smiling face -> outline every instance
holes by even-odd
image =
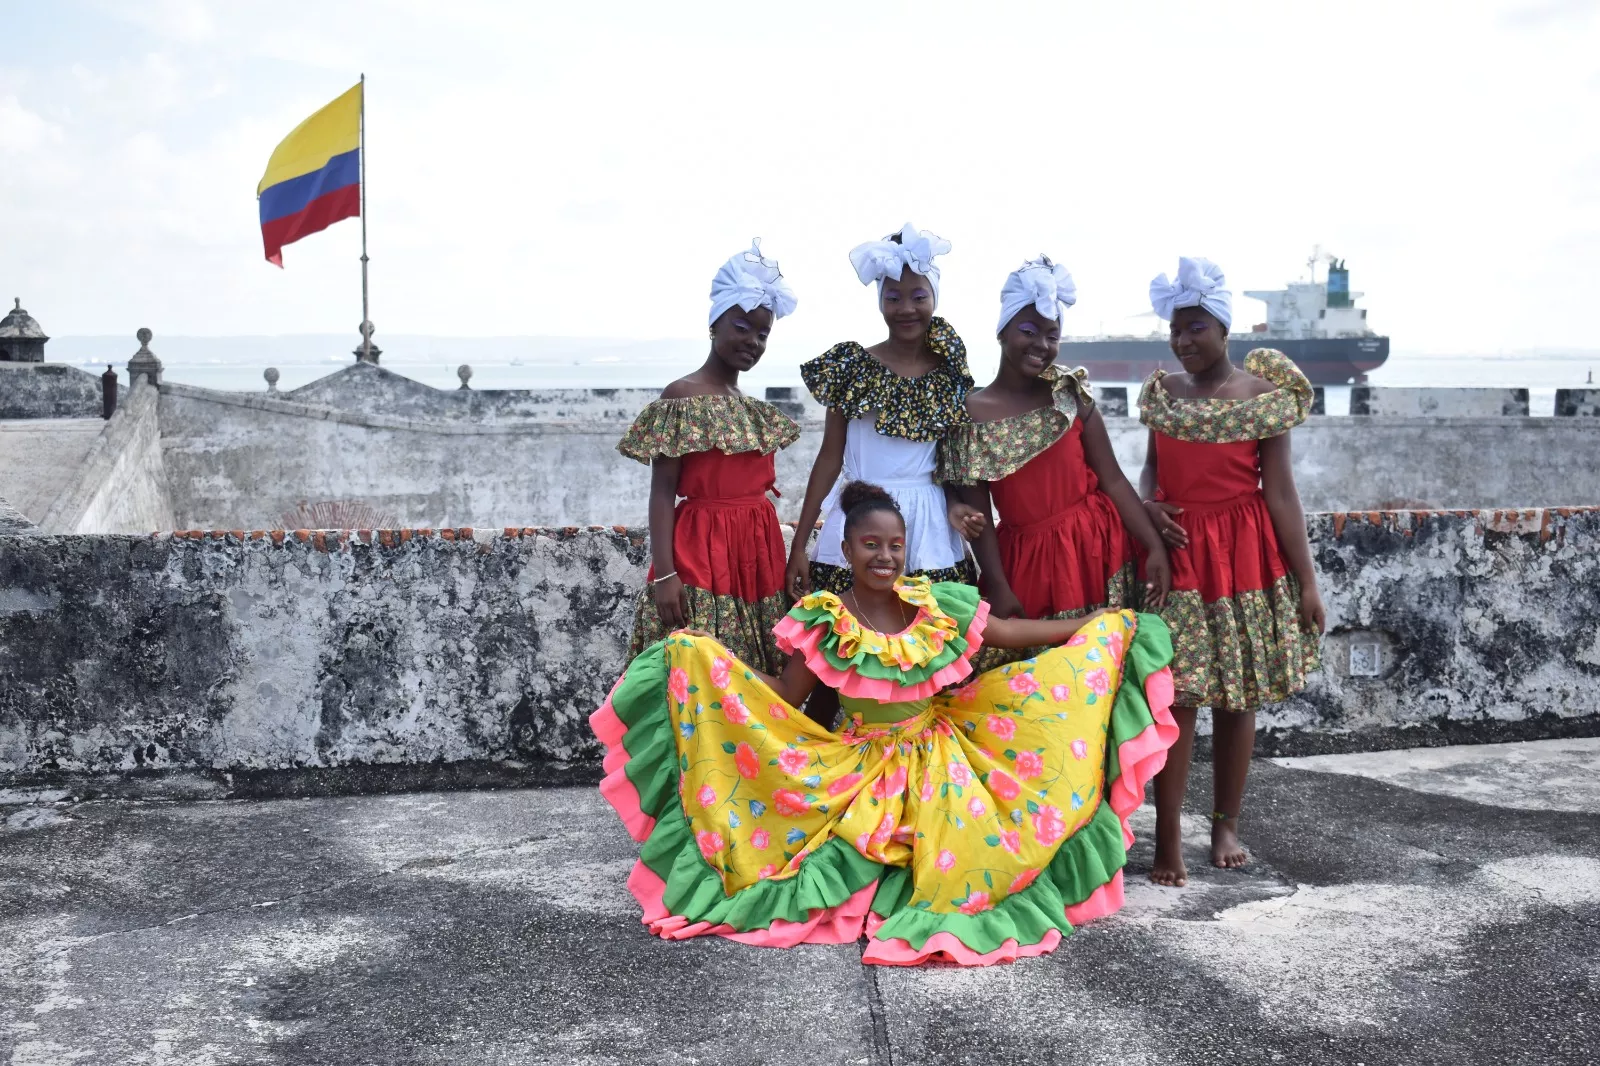
[[[772,309],[759,307],[747,312],[736,305],[719,316],[712,328],[712,353],[732,369],[739,372],[748,371],[756,365],[764,353],[774,319]]]
[[[1199,307],[1179,308],[1174,312],[1170,327],[1170,347],[1184,369],[1192,375],[1206,371],[1228,356],[1227,331],[1213,315]]]
[[[1059,323],[1040,314],[1034,306],[1030,305],[1017,314],[1006,326],[999,336],[1002,361],[1025,377],[1035,378],[1055,362],[1058,357],[1061,333]]]
[[[846,532],[842,547],[844,556],[852,571],[854,585],[877,591],[889,591],[904,571],[906,550],[906,532],[904,523],[898,512],[885,508],[870,511],[860,517]]]
[[[880,307],[892,339],[908,342],[920,341],[927,333],[934,311],[934,297],[932,283],[906,266],[900,279],[884,278],[880,301]]]

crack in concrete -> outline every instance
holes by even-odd
[[[862,963],[867,992],[867,1000],[872,1033],[872,1061],[875,1066],[893,1066],[893,1050],[887,1027],[887,1013],[882,994],[877,981],[877,966]]]

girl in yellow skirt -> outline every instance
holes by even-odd
[[[842,494],[844,549],[854,584],[840,595],[821,590],[802,599],[775,630],[789,661],[777,678],[764,675],[705,634],[681,630],[639,654],[590,723],[608,750],[603,791],[643,849],[628,883],[652,932],[671,940],[711,934],[764,946],[851,942],[866,934],[868,963],[911,965],[932,959],[979,966],[1048,952],[1076,925],[1119,908],[1130,817],[1177,734],[1171,714],[1170,640],[1159,617],[1124,611],[1068,620],[993,619],[973,587],[904,577],[906,527],[892,496],[878,487],[853,482]],[[836,734],[797,710],[819,682],[837,691],[848,720]],[[972,677],[971,659],[984,644],[1012,648],[1051,646],[1049,652]]]

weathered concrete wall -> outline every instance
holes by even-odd
[[[174,528],[174,518],[163,459],[157,390],[141,379],[117,410],[62,493],[38,522],[43,531],[55,533],[100,532],[149,532]]]
[[[77,418],[99,417],[102,412],[102,385],[98,376],[66,364],[0,362],[0,419]],[[119,398],[126,395],[125,387],[119,384]]]
[[[300,503],[357,502],[388,516],[395,525],[643,524],[650,473],[613,450],[632,413],[616,417],[616,405],[642,403],[649,395],[596,396],[582,390],[557,390],[536,419],[500,415],[484,421],[434,416],[437,397],[451,395],[430,390],[426,420],[245,395],[163,384],[161,411],[163,442],[177,528],[267,528],[297,524],[287,517]],[[1371,510],[1404,502],[1436,508],[1497,508],[1600,502],[1600,419],[1333,417],[1314,416],[1295,434],[1296,474],[1304,505],[1311,510]],[[780,394],[774,398],[802,418],[802,438],[778,456],[779,515],[796,520],[821,432],[820,409],[808,400]],[[1135,482],[1144,459],[1147,432],[1132,418],[1106,420],[1119,461]],[[409,380],[367,366],[366,373],[339,378],[404,391]]]
[[[1432,509],[1507,509],[1554,504],[1588,505],[1600,502],[1600,419],[1530,417],[1446,418],[1355,416],[1314,416],[1292,433],[1295,478],[1304,507],[1310,511],[1360,511],[1413,507]],[[1145,457],[1147,431],[1133,421],[1107,421],[1118,461],[1135,485]]]
[[[33,419],[0,421],[0,493],[19,511],[35,523],[49,512],[66,487],[76,480],[86,460],[106,431],[107,421],[97,417],[72,419]]]
[[[625,521],[642,508],[648,486],[648,468],[619,456],[613,448],[627,422],[516,422],[418,421],[318,407],[264,397],[162,385],[161,414],[164,454],[178,528],[272,528],[286,525],[300,503],[360,502],[402,526],[469,525],[586,524],[596,514]],[[793,484],[801,456],[791,454],[785,484]]]
[[[1414,388],[1367,386],[1353,386],[1350,395],[1350,415],[1416,417],[1470,417],[1525,416],[1529,414],[1529,391],[1525,388]]]
[[[10,538],[0,550],[0,771],[47,769],[96,772],[151,767],[285,767],[492,758],[568,758],[592,754],[586,721],[622,660],[633,600],[645,566],[642,538],[611,532],[518,536],[446,534],[358,537],[184,539],[110,536]]]
[[[1557,389],[1554,412],[1557,417],[1584,416],[1591,417],[1600,415],[1600,389]]]
[[[15,508],[1,496],[0,499],[0,536],[31,535],[39,533],[38,526]]]
[[[148,767],[239,769],[470,760],[591,759],[597,751],[584,721],[622,669],[632,603],[647,561],[639,531],[452,531],[413,533],[22,537],[0,540],[0,773],[99,772]],[[1306,693],[1264,717],[1266,749],[1293,752],[1600,729],[1600,512],[1521,514],[1313,516],[1312,539],[1330,613],[1327,667]],[[1350,677],[1350,645],[1378,644],[1375,678]]]
[[[1517,727],[1504,735],[1525,737],[1562,729],[1562,723],[1600,717],[1600,510],[1538,509],[1470,515],[1407,513],[1314,516],[1311,545],[1329,617],[1323,667],[1307,690],[1261,718],[1261,725],[1298,739],[1299,750],[1317,746],[1319,736],[1331,751],[1364,736],[1384,736],[1399,746],[1494,734],[1497,726]]]

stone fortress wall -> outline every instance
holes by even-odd
[[[105,432],[126,434],[118,420],[141,418],[154,425],[159,444],[138,462],[139,478],[119,481],[119,491],[141,486],[142,502],[116,511],[61,504],[31,517],[49,532],[150,532],[157,529],[266,528],[313,524],[423,526],[643,524],[648,490],[648,468],[620,457],[613,447],[633,416],[656,392],[643,389],[437,390],[371,364],[359,363],[291,392],[238,393],[160,382],[155,412],[126,398]],[[1511,508],[1583,504],[1600,500],[1600,390],[1561,390],[1554,417],[1529,417],[1526,389],[1394,389],[1354,388],[1351,407],[1371,414],[1313,417],[1294,435],[1297,483],[1308,511]],[[798,388],[766,390],[802,424],[802,439],[778,455],[779,517],[795,520],[821,431],[822,411]],[[1144,459],[1146,432],[1127,412],[1127,389],[1101,390],[1108,428],[1123,469],[1135,482]],[[60,418],[73,377],[56,375],[63,387],[38,399],[39,417]],[[87,381],[94,375],[47,364],[0,373],[0,387],[13,375],[64,369]],[[300,516],[310,513],[368,515],[364,521],[314,522]],[[96,417],[100,400],[80,389],[79,418]],[[0,468],[0,498],[8,495]]]
[[[292,392],[225,393],[168,382],[144,343],[114,415],[102,423],[96,375],[47,363],[3,368],[0,385],[0,497],[26,492],[27,509],[0,504],[0,778],[152,768],[220,771],[472,762],[571,764],[596,754],[583,722],[620,671],[633,602],[644,575],[647,468],[618,457],[612,446],[653,390],[436,390],[363,362]],[[1552,417],[1529,417],[1526,390],[1356,390],[1350,416],[1315,416],[1294,435],[1298,481],[1310,518],[1313,547],[1331,617],[1325,666],[1306,692],[1264,716],[1263,748],[1291,752],[1600,731],[1600,515],[1586,505],[1600,502],[1600,391],[1563,390]],[[793,519],[821,426],[821,412],[796,388],[768,393],[800,420],[805,435],[779,458],[780,514]],[[1136,477],[1146,434],[1127,414],[1126,390],[1104,390],[1101,400],[1120,462]]]
[[[155,769],[226,771],[488,761],[564,765],[600,754],[586,721],[624,667],[628,627],[647,561],[642,529],[542,529],[34,536],[0,539],[0,778]],[[1322,668],[1306,691],[1262,715],[1262,750],[1295,753],[1582,733],[1600,730],[1600,509],[1312,515],[1309,532],[1330,615]]]

